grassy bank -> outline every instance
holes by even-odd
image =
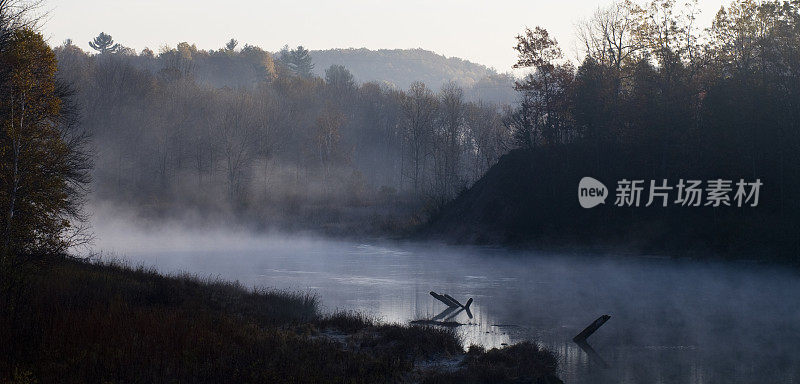
[[[150,269],[58,258],[51,260],[26,279],[24,288],[11,305],[12,298],[4,297],[0,328],[0,382],[23,383],[168,383],[377,382],[531,382],[544,383],[559,382],[554,374],[556,359],[552,354],[529,343],[491,351],[474,348],[465,353],[456,335],[450,330],[425,327],[380,324],[357,314],[320,315],[316,297],[290,292],[246,289],[236,283],[201,279],[191,276],[163,276]]]

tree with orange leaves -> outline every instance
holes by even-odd
[[[83,139],[70,134],[70,124],[62,98],[63,91],[56,81],[57,62],[54,53],[39,34],[28,29],[20,29],[13,32],[9,41],[0,54],[0,65],[3,72],[0,97],[0,207],[2,218],[0,229],[2,252],[2,268],[10,270],[34,254],[63,252],[71,245],[69,233],[82,218],[81,211],[82,196],[88,182],[89,158],[82,150]]]

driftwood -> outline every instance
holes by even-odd
[[[462,306],[455,301],[447,297],[447,295],[440,295],[432,291],[429,294],[438,300],[442,302],[449,307],[460,307]]]
[[[600,328],[604,323],[610,319],[610,315],[602,315],[593,322],[577,335],[573,339],[573,341],[577,342],[585,340]]]
[[[456,299],[447,294],[443,294],[443,296],[453,302],[458,306],[463,308],[464,306]]]
[[[473,298],[469,298],[467,302],[466,301],[465,309],[469,310],[469,308],[473,301]]]
[[[458,300],[447,294],[438,294],[435,292],[431,291],[430,294],[432,296],[450,307],[459,307],[468,310],[473,300],[472,298],[469,298],[466,305],[462,305]]]
[[[435,292],[431,291],[430,294],[432,296],[443,303],[448,306],[448,310],[446,310],[441,313],[434,319],[443,317],[447,316],[448,319],[453,317],[459,313],[464,309],[471,320],[473,316],[469,308],[473,301],[470,297],[464,306],[458,300],[447,294],[438,294]],[[453,309],[460,309],[452,314],[447,311]]]

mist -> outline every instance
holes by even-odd
[[[514,11],[502,25],[524,16],[533,22],[496,43],[515,59],[512,72],[423,49],[340,48],[287,44],[277,50],[225,35],[210,49],[206,33],[153,50],[113,30],[99,31],[84,50],[83,41],[49,42],[42,32],[39,1],[0,0],[0,87],[9,97],[0,99],[0,340],[0,382],[214,382],[339,382],[736,383],[800,381],[800,138],[800,2],[733,0],[709,21],[698,2],[618,1],[588,10],[572,23],[573,39],[561,39],[564,23]],[[434,16],[443,20],[410,34],[433,28],[477,49],[496,33],[482,23],[456,17],[481,10],[454,4],[450,15],[436,15],[407,3],[396,15],[410,14],[408,27]],[[350,17],[319,11],[312,8],[297,26],[319,17],[339,25]],[[366,7],[357,16],[376,22],[393,21]],[[571,13],[575,4],[551,4],[557,15]],[[279,30],[278,37],[292,43],[299,31]],[[357,31],[372,37],[409,31]],[[497,3],[487,17],[508,13]],[[445,26],[460,22],[469,33]],[[180,12],[180,22],[195,21]]]
[[[128,219],[96,223],[99,248],[115,250],[109,255],[136,265],[154,266],[164,273],[187,273],[238,281],[245,285],[308,292],[320,298],[325,312],[358,311],[390,324],[434,317],[446,307],[428,295],[428,291],[447,292],[463,302],[474,297],[471,319],[464,312],[451,319],[465,324],[457,328],[465,347],[474,344],[492,347],[533,339],[559,353],[560,377],[572,383],[705,382],[792,382],[800,373],[800,339],[795,324],[800,318],[800,281],[796,271],[752,262],[713,262],[632,254],[524,251],[513,251],[489,247],[450,246],[438,243],[383,241],[354,242],[307,235],[224,229],[183,229],[174,223],[163,226],[135,226]],[[589,341],[603,362],[584,354],[570,339],[602,313],[612,317]]]

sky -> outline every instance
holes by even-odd
[[[455,56],[494,68],[499,72],[508,72],[515,61],[514,37],[528,27],[543,26],[556,38],[569,58],[577,58],[576,23],[590,16],[599,7],[607,5],[611,1],[569,0],[538,0],[518,1],[496,0],[430,0],[426,1],[326,0],[284,1],[229,0],[225,1],[191,0],[47,0],[44,7],[49,14],[42,30],[51,45],[58,45],[68,38],[83,49],[89,49],[88,42],[102,31],[112,35],[115,41],[138,51],[147,46],[155,51],[162,46],[173,46],[182,41],[196,44],[200,49],[219,49],[231,38],[277,52],[285,43],[292,47],[302,45],[310,49],[347,48],[423,48],[450,57]],[[720,5],[729,4],[729,0],[699,0],[699,24],[707,27]]]

